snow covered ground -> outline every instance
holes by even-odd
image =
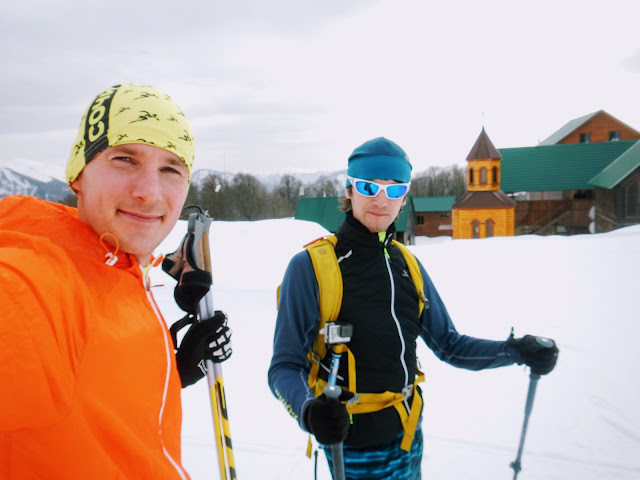
[[[539,381],[524,450],[520,480],[592,480],[601,479],[636,480],[640,478],[640,384],[638,376],[640,332],[640,225],[605,234],[559,237],[525,236],[477,240],[421,239],[411,248],[424,265],[461,333],[492,339],[506,339],[512,326],[517,337],[529,333],[555,338],[561,350],[556,370]],[[238,479],[313,479],[314,463],[305,456],[307,437],[268,390],[267,377],[276,313],[276,290],[291,256],[305,244],[327,232],[315,223],[287,219],[252,222],[215,222],[211,225],[215,307],[227,312],[233,331],[234,356],[222,364]],[[524,408],[529,379],[528,370],[520,365],[482,372],[462,371],[439,361],[420,340],[419,356],[427,378],[422,387],[425,395],[423,479],[513,479],[510,463],[515,459],[524,415]],[[183,391],[183,462],[194,479],[219,478],[206,379]],[[173,279],[159,271],[154,274],[156,297],[169,324],[182,316],[173,299]],[[159,249],[167,254],[176,249],[187,226],[182,221]],[[330,479],[323,453],[318,456],[318,479]]]

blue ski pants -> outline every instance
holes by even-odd
[[[383,444],[362,448],[347,446],[343,447],[346,480],[421,480],[421,465],[423,445],[423,437],[422,430],[418,427],[410,451],[406,452],[400,448],[403,433],[391,441]],[[330,446],[323,446],[331,472],[333,478],[333,461]]]

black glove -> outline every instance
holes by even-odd
[[[556,364],[559,350],[555,342],[549,338],[527,335],[519,339],[515,339],[512,334],[508,340],[507,343],[517,349],[524,363],[531,367],[531,372],[535,374],[542,375],[547,374],[553,370]]]
[[[350,419],[344,404],[338,401],[328,399],[324,393],[309,403],[305,409],[304,416],[304,422],[308,429],[316,438],[319,443],[326,445],[336,444],[342,442],[347,436],[350,424]],[[345,401],[353,397],[353,393],[344,390],[339,400]]]
[[[177,349],[176,360],[183,388],[196,382],[206,374],[205,360],[211,360],[219,364],[232,355],[231,342],[231,331],[227,324],[227,315],[220,311],[215,311],[214,317],[200,321],[195,321],[188,330]]]

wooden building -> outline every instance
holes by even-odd
[[[595,187],[595,231],[604,232],[619,228],[636,224],[640,224],[640,141],[637,141],[628,149],[589,182]]]
[[[635,140],[640,139],[640,133],[609,114],[603,110],[598,111],[575,119],[570,121],[558,130],[544,140],[539,143],[540,146],[549,145],[584,143],[592,143],[614,141]]]
[[[570,121],[535,147],[501,149],[503,178],[502,189],[517,200],[516,213],[516,234],[576,234],[600,232],[632,224],[639,223],[637,211],[638,197],[635,193],[637,181],[633,172],[638,168],[639,143],[640,133],[604,111],[601,110]]]
[[[467,192],[452,205],[453,229],[453,239],[472,238],[483,238],[495,236],[514,236],[515,201],[507,196],[501,189],[501,155],[493,145],[483,127],[479,136],[467,157],[468,164],[466,173],[467,183]]]
[[[456,196],[438,196],[436,197],[413,197],[413,204],[415,209],[416,219],[415,235],[432,237],[441,236],[452,236],[452,232],[453,228],[451,215],[452,207],[456,200]]]
[[[516,234],[580,234],[595,231],[594,226],[590,227],[593,217],[592,209],[596,207],[594,188],[591,180],[639,141],[617,141],[609,142],[555,145],[501,149],[503,178],[502,183],[503,190],[517,200],[516,213]]]

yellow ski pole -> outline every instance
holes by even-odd
[[[221,480],[237,480],[226,399],[221,365],[210,360],[206,360],[206,372],[209,388],[215,433],[218,458]],[[200,269],[211,273],[211,259],[210,254],[209,231],[212,219],[205,211],[189,214],[188,226],[189,232],[194,233],[193,258]],[[213,297],[210,289],[198,304],[198,319],[204,319],[213,317],[215,313],[213,306]]]

